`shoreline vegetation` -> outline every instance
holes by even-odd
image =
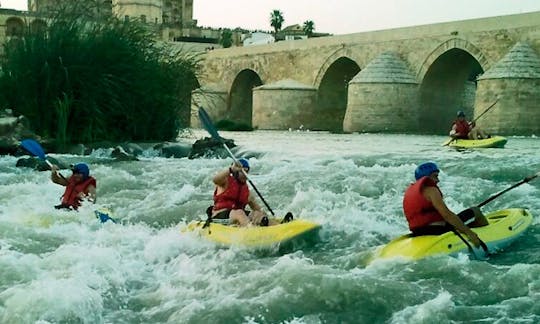
[[[154,40],[151,30],[135,21],[124,21],[115,17],[99,18],[89,15],[92,11],[87,2],[78,0],[59,8],[56,14],[47,21],[47,26],[26,29],[21,37],[13,38],[4,44],[4,58],[0,75],[0,106],[12,109],[14,116],[25,116],[28,120],[30,129],[39,137],[51,139],[55,149],[62,150],[67,146],[78,143],[87,144],[103,141],[120,142],[174,141],[180,130],[189,126],[191,102],[191,91],[199,87],[197,79],[202,59],[199,54],[169,47]]]

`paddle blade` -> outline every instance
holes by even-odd
[[[217,130],[213,124],[210,118],[210,117],[204,109],[204,108],[200,107],[198,111],[199,118],[202,124],[205,129],[211,136],[214,139],[221,142],[222,140]]]
[[[43,160],[47,160],[43,149],[40,144],[36,141],[32,139],[26,139],[21,141],[21,146],[25,149],[30,153],[38,157]]]

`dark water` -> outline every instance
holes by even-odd
[[[0,323],[10,323],[536,323],[540,321],[540,226],[536,217],[540,214],[540,181],[533,181],[508,192],[482,208],[484,212],[513,207],[527,208],[536,216],[528,232],[507,250],[484,261],[471,260],[466,255],[433,257],[413,262],[390,260],[365,266],[365,261],[373,249],[406,232],[407,226],[401,210],[403,189],[413,180],[413,170],[418,163],[428,160],[436,161],[441,169],[441,189],[450,208],[457,211],[478,203],[540,170],[540,141],[536,138],[509,138],[506,148],[462,151],[440,146],[445,137],[427,136],[355,134],[347,135],[307,132],[259,132],[250,133],[223,133],[223,137],[232,138],[242,147],[235,153],[252,155],[252,179],[277,215],[291,210],[296,217],[322,223],[318,243],[287,253],[257,253],[240,248],[221,249],[196,237],[179,233],[183,225],[202,216],[211,199],[213,173],[229,164],[230,160],[210,159],[189,160],[156,158],[151,151],[139,162],[114,163],[105,157],[107,152],[95,152],[84,160],[90,163],[98,182],[98,205],[111,208],[121,224],[98,224],[89,207],[74,215],[53,210],[63,189],[50,182],[48,173],[15,168],[16,157],[0,157]],[[81,156],[54,156],[66,162],[81,161]],[[193,139],[207,135],[197,130]]]

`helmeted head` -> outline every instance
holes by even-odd
[[[464,111],[461,110],[457,112],[457,116],[458,118],[461,117],[465,117],[465,115]]]
[[[89,168],[87,164],[83,163],[78,163],[74,165],[73,164],[72,169],[71,169],[74,174],[81,174],[84,181],[85,180],[89,177]]]
[[[248,173],[250,169],[250,165],[248,160],[244,158],[240,158],[232,165],[236,165],[236,167],[240,167],[240,165],[244,172],[241,172],[241,171],[237,169],[232,172],[233,177],[234,177],[239,181],[243,183],[247,182],[247,173]]]
[[[244,158],[240,158],[239,160],[238,158],[238,161],[241,165],[246,171],[247,172],[249,172],[250,168],[250,165],[248,160]]]
[[[415,179],[418,180],[423,177],[428,176],[429,176],[435,172],[440,172],[440,171],[437,165],[433,162],[426,162],[417,166],[415,170]]]

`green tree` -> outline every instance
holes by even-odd
[[[224,48],[228,48],[231,47],[233,42],[232,37],[233,35],[231,30],[229,29],[224,29],[221,34],[220,43]]]
[[[78,2],[70,2],[71,7],[61,8],[57,14],[49,20],[46,32],[37,33],[27,29],[21,38],[4,45],[5,57],[0,78],[0,103],[12,108],[15,114],[27,116],[35,133],[56,139],[59,146],[68,143],[84,143],[106,140],[116,141],[133,140],[168,140],[176,138],[179,128],[189,126],[191,91],[198,87],[197,77],[201,60],[197,54],[176,50],[155,41],[154,36],[141,25],[112,17],[107,17],[100,20],[76,13]]]
[[[308,20],[303,23],[303,30],[305,34],[309,37],[312,37],[313,33],[315,29],[315,25],[313,21],[312,20]]]
[[[274,10],[271,12],[270,19],[270,25],[273,27],[274,31],[274,37],[277,42],[277,35],[280,30],[281,30],[284,20],[283,13],[279,10]]]

